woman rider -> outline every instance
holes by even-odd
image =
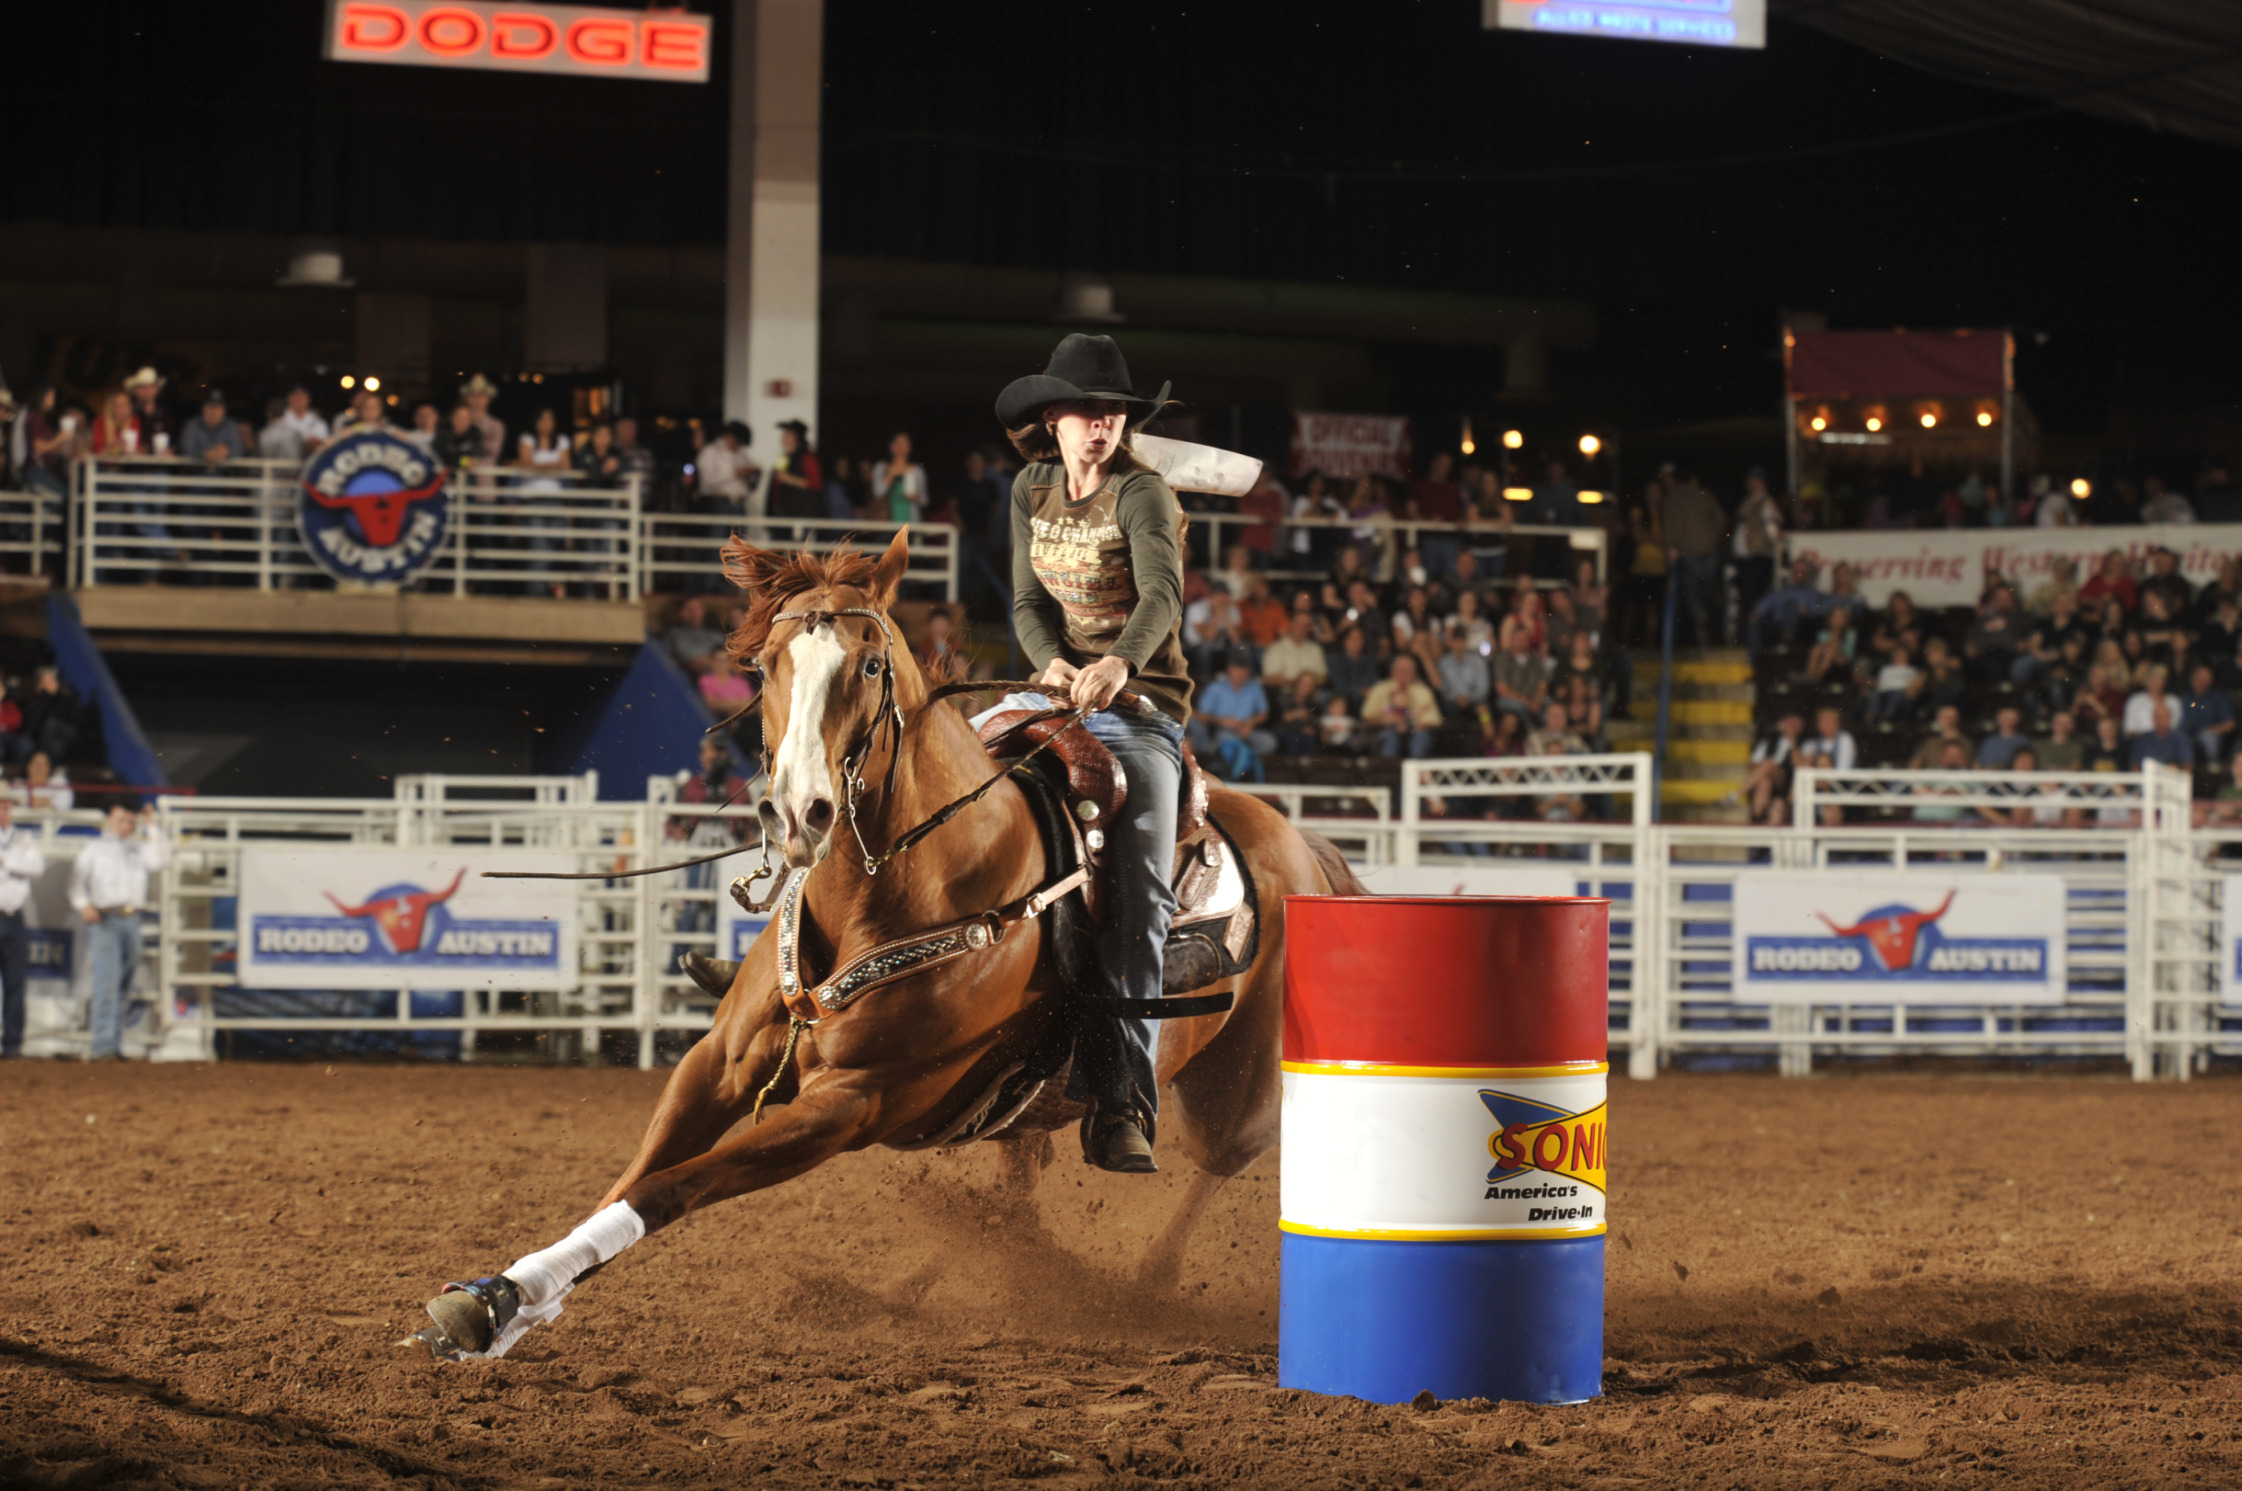
[[[1193,688],[1179,636],[1182,614],[1181,508],[1169,486],[1131,453],[1130,431],[1159,412],[1166,396],[1139,398],[1114,340],[1077,333],[1062,340],[1043,374],[1017,379],[997,399],[996,412],[1025,461],[1012,494],[1014,620],[1020,645],[1046,684],[1093,711],[1084,724],[1122,762],[1128,789],[1126,805],[1104,828],[1111,895],[1097,950],[1113,999],[1148,1000],[1161,997],[1164,946],[1175,907],[1170,886],[1180,788],[1183,732]],[[1149,1021],[1120,1017],[1116,1041],[1095,1021],[1078,1045],[1074,1096],[1090,1105],[1083,1132],[1085,1158],[1102,1169],[1150,1173],[1157,1091]],[[1113,706],[1124,685],[1150,707]]]

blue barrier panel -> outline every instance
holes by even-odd
[[[631,666],[603,701],[564,734],[554,750],[553,770],[571,774],[598,770],[600,799],[610,801],[643,801],[647,777],[697,769],[700,740],[712,720],[692,680],[658,645],[641,646]],[[732,751],[743,776],[752,776],[754,768]]]
[[[102,722],[110,770],[124,783],[144,787],[168,786],[168,779],[133,711],[82,622],[70,596],[51,592],[48,598],[48,636],[61,676],[86,700],[96,705]]]

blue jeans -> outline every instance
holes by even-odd
[[[1381,757],[1394,758],[1405,754],[1413,759],[1424,759],[1431,755],[1433,740],[1432,732],[1424,728],[1416,728],[1405,734],[1392,726],[1381,731],[1378,741],[1378,752]]]
[[[1108,998],[1152,1000],[1163,995],[1164,947],[1176,907],[1172,887],[1182,767],[1182,728],[1163,714],[1118,706],[1089,718],[1084,726],[1116,756],[1126,774],[1129,795],[1121,811],[1104,825],[1109,896],[1105,924],[1098,933],[1098,962],[1106,977]],[[1094,1100],[1107,1109],[1139,1108],[1148,1119],[1157,1114],[1158,1084],[1153,1058],[1153,1028],[1149,1020],[1116,1019],[1121,1038],[1113,1071],[1086,1070],[1078,1060],[1068,1096]],[[1042,695],[1011,695],[1003,706],[1049,707]]]
[[[142,935],[138,911],[103,910],[99,921],[86,927],[86,946],[89,960],[91,1055],[96,1058],[120,1055],[124,1000],[137,981],[142,955]]]

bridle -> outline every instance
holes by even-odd
[[[890,757],[885,786],[891,796],[899,766],[905,722],[894,692],[894,634],[887,615],[869,606],[779,613],[772,622],[802,621],[810,632],[843,616],[861,616],[878,623],[885,642],[880,673],[882,694],[871,725],[843,757],[842,777],[845,811],[868,878],[877,876],[882,869],[992,790],[1007,774],[999,772],[898,837],[884,852],[874,855],[861,832],[858,804],[865,791],[864,770],[883,730],[888,734]],[[1090,714],[1088,707],[1070,705],[1031,713],[987,743],[992,747],[1046,720],[1060,719],[1066,722],[1011,764],[1016,770],[1047,749]],[[784,893],[790,876],[781,876],[765,898],[755,898],[752,887],[780,872],[770,862],[770,835],[764,833],[762,865],[735,888],[735,895],[750,912],[766,912]],[[929,692],[929,704],[956,694],[1016,689],[1056,692],[1055,686],[1024,680],[979,680],[938,686]],[[1114,702],[1150,708],[1142,698],[1125,690]],[[765,741],[766,782],[772,780],[772,746]]]
[[[845,811],[869,875],[875,875],[903,846],[875,858],[863,837],[857,807],[864,790],[863,772],[883,730],[888,734],[890,758],[884,788],[892,795],[901,757],[904,720],[895,696],[893,656],[896,637],[885,613],[867,606],[836,609],[781,612],[773,617],[773,624],[800,620],[811,633],[843,616],[865,617],[878,625],[884,643],[880,671],[881,697],[869,727],[842,758],[841,771]],[[772,780],[770,744],[766,742],[766,783]],[[765,865],[749,882],[770,873],[766,837]]]

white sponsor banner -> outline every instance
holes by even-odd
[[[1739,1003],[1868,1004],[2049,1004],[2065,998],[2064,883],[2058,876],[1994,874],[1811,874],[1757,872],[1739,876],[1734,889],[1734,1000]]]
[[[1385,865],[1357,873],[1363,884],[1372,894],[1412,896],[1497,896],[1574,897],[1582,894],[1575,872],[1547,864],[1523,864],[1490,858],[1481,860],[1453,860],[1437,866],[1424,864],[1409,867]]]
[[[1905,590],[1917,605],[1941,607],[1976,605],[1990,571],[2007,577],[2025,598],[2050,578],[2059,562],[2075,560],[2080,584],[2092,576],[2107,551],[2118,548],[2133,564],[2143,565],[2150,550],[2167,546],[2179,556],[2181,573],[2196,587],[2215,579],[2226,559],[2242,553],[2242,525],[2152,525],[2109,528],[1947,530],[1933,529],[1881,532],[1798,532],[1787,537],[1790,557],[1811,559],[1824,568],[1820,584],[1827,589],[1829,567],[1843,561],[1858,572],[1860,593],[1881,608],[1895,590]]]
[[[2149,549],[2171,549],[2190,585],[2203,585],[2220,576],[2220,566],[2242,552],[2242,525],[2170,523],[2112,529],[1908,529],[1890,534],[1790,534],[1790,558],[1809,558],[1823,568],[1822,590],[1829,588],[1829,567],[1845,562],[1861,575],[1861,593],[1874,605],[1886,605],[1895,590],[1905,590],[1916,605],[1974,605],[1984,590],[1984,576],[1993,572],[2006,576],[2026,600],[2066,560],[2078,562],[2078,583],[2085,585],[2110,549],[2119,549],[2133,565],[2146,565]]]
[[[1410,422],[1406,417],[1325,413],[1296,413],[1289,467],[1295,476],[1319,469],[1331,480],[1349,480],[1366,474],[1403,479],[1409,475],[1412,453]]]
[[[250,988],[420,990],[546,990],[575,987],[580,981],[572,892],[544,881],[481,879],[483,870],[572,872],[580,868],[573,852],[525,850],[286,850],[249,848],[242,850],[238,915],[239,982]]]
[[[1298,1232],[1430,1237],[1506,1233],[1525,1236],[1600,1232],[1606,1224],[1605,1075],[1440,1077],[1315,1071],[1287,1069],[1282,1078],[1281,1144],[1294,1161],[1280,1167],[1280,1213],[1283,1226]]]
[[[2221,1002],[2228,1005],[2242,1005],[2242,875],[2229,874],[2222,877],[2223,899],[2223,925],[2221,941]]]

